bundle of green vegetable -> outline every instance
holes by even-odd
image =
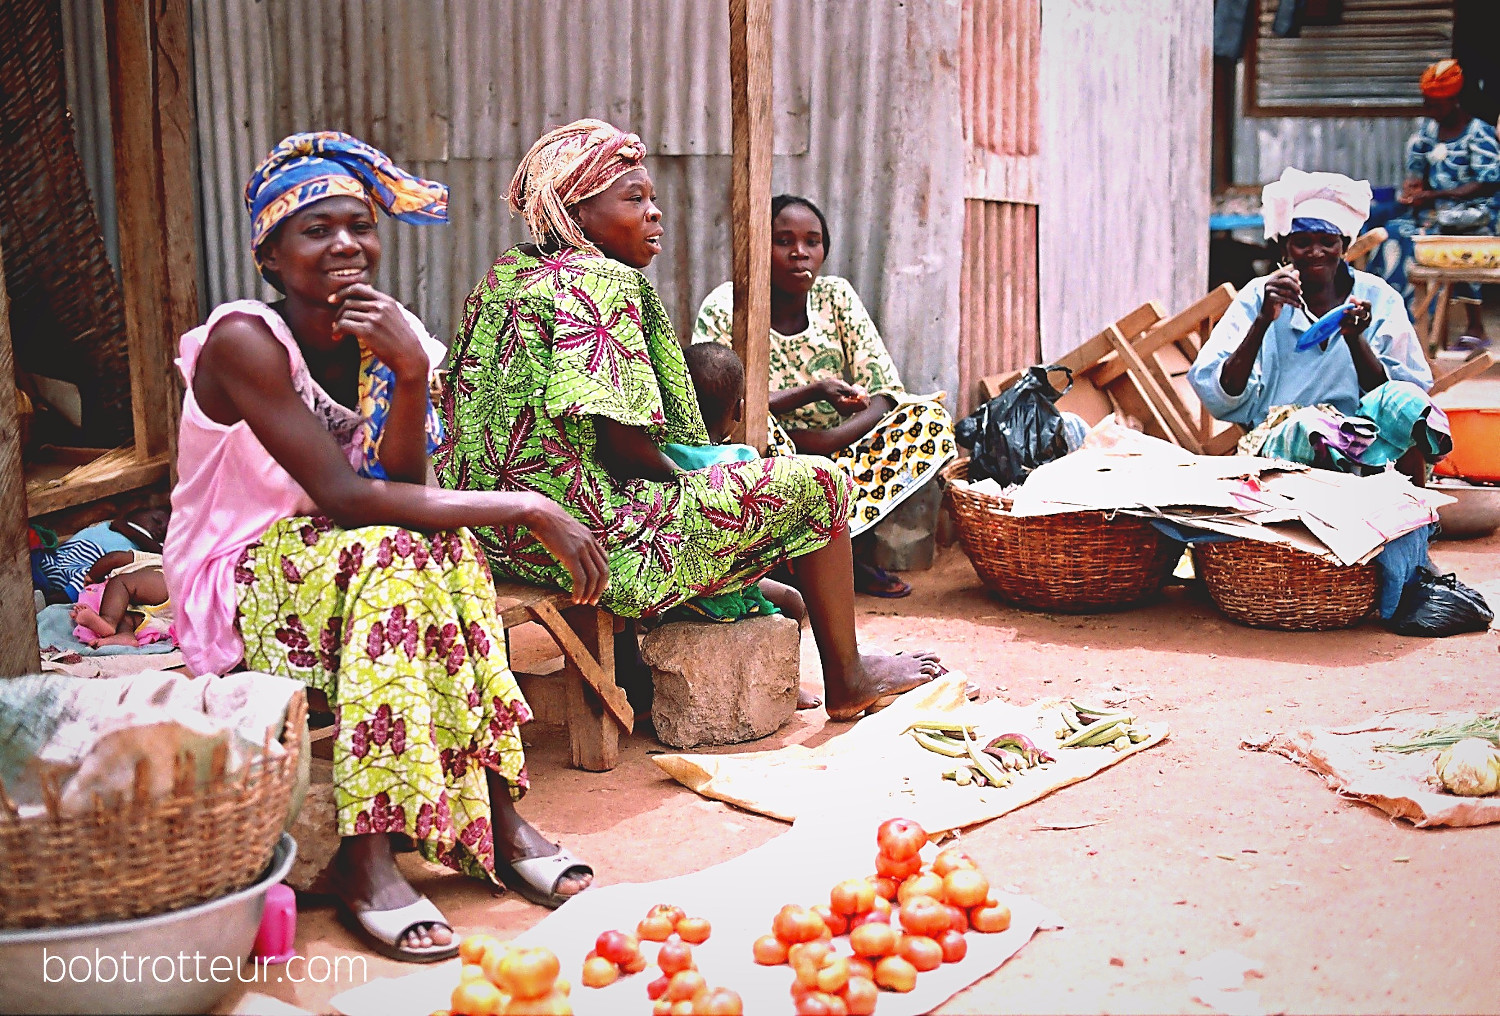
[[[1002,787],[1010,784],[1013,775],[1030,768],[1055,762],[1053,756],[1038,747],[1025,735],[1018,733],[1007,733],[997,736],[981,747],[975,737],[975,725],[946,720],[914,722],[907,730],[918,744],[930,751],[951,758],[964,760],[967,764],[945,772],[942,776],[963,786],[970,785]]]
[[[1465,739],[1475,738],[1484,740],[1493,746],[1500,746],[1500,711],[1476,716],[1463,722],[1438,727],[1419,733],[1415,739],[1409,742],[1378,745],[1376,749],[1404,754],[1450,747]]]
[[[1132,744],[1143,742],[1149,738],[1149,733],[1135,724],[1135,716],[1127,711],[1113,711],[1084,705],[1071,700],[1060,708],[1060,714],[1066,729],[1058,729],[1056,735],[1063,748],[1112,746],[1118,751],[1123,751]]]

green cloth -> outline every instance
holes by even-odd
[[[707,468],[716,464],[756,460],[760,457],[756,450],[748,445],[738,444],[708,445],[689,445],[670,442],[662,445],[662,450],[675,464],[689,471]]]
[[[608,556],[611,577],[599,604],[620,617],[656,616],[689,599],[742,589],[787,559],[812,552],[848,530],[850,485],[842,470],[820,457],[786,456],[712,466],[665,481],[614,478],[600,461],[596,423],[600,417],[645,430],[655,442],[701,446],[709,444],[680,345],[657,294],[641,273],[618,262],[570,248],[547,254],[526,243],[503,253],[466,301],[462,328],[453,343],[441,405],[447,439],[434,458],[444,487],[488,491],[535,491],[558,503],[593,532]],[[475,529],[496,577],[571,590],[571,576],[523,526]]]
[[[781,611],[765,597],[757,584],[751,584],[740,590],[727,592],[712,596],[694,598],[675,608],[667,616],[668,620],[707,620],[724,623],[730,623],[747,617],[777,614]]]

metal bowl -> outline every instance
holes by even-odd
[[[254,885],[205,903],[145,918],[59,928],[0,930],[0,1012],[32,1014],[94,1013],[208,1013],[240,981],[242,960],[250,954],[259,927],[267,891],[284,879],[296,855],[296,843],[288,834],[282,832],[268,869]]]
[[[1440,538],[1469,539],[1490,535],[1500,526],[1500,487],[1475,485],[1461,480],[1444,478],[1435,480],[1430,484],[1431,488],[1456,498],[1455,502],[1438,508],[1441,525]]]

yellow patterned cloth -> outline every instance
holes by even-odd
[[[791,337],[772,330],[769,357],[771,390],[779,391],[804,385],[832,375],[865,389],[871,396],[886,394],[897,404],[862,440],[827,456],[851,477],[853,498],[849,532],[856,536],[878,523],[957,455],[951,418],[937,397],[908,394],[875,325],[850,283],[837,275],[816,278],[808,297],[808,329]],[[821,401],[770,420],[770,454],[797,454],[787,430],[820,430],[837,426],[843,420],[829,402]],[[732,283],[724,283],[708,295],[699,310],[692,340],[732,344]]]

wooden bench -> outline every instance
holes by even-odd
[[[568,728],[573,766],[592,771],[608,771],[618,763],[619,729],[633,732],[634,714],[624,691],[616,684],[614,660],[615,619],[609,612],[594,606],[572,604],[570,593],[518,584],[497,583],[497,614],[506,633],[520,625],[534,622],[541,625],[562,651],[564,662],[561,670],[549,675],[516,674],[538,721],[565,723]]]

